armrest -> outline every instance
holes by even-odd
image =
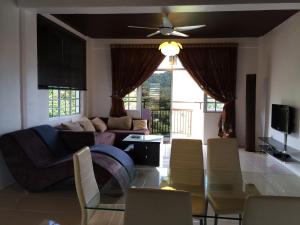
[[[91,146],[95,145],[95,139],[94,132],[82,131],[59,131],[59,134],[62,139],[68,148],[73,152],[77,151],[82,148],[86,146]]]

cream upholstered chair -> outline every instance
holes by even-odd
[[[177,184],[187,184],[199,187],[199,193],[192,194],[192,212],[194,216],[206,215],[205,200],[204,170],[203,157],[202,144],[202,140],[192,139],[172,139],[171,149],[170,164],[170,176],[172,183],[172,185],[176,187]],[[187,173],[184,173],[185,169]]]
[[[203,165],[203,159],[202,142],[201,140],[191,139],[172,139],[171,150],[170,163],[170,167],[185,168],[198,168],[202,170],[203,170],[204,166]]]
[[[283,224],[292,225],[299,225],[300,223],[299,215],[300,203],[300,197],[290,197],[268,196],[255,196],[253,197],[249,197],[246,202],[245,208],[245,212],[243,218],[243,225],[285,225]]]
[[[96,214],[96,210],[89,210],[85,208],[86,204],[94,197],[99,193],[99,189],[95,178],[90,150],[88,147],[84,147],[73,155],[74,171],[76,189],[81,209],[81,225],[94,224],[100,225],[101,224],[106,224],[110,222],[111,218],[118,224],[118,223],[122,224],[123,220],[123,213],[108,212],[110,211],[103,212],[99,211]]]
[[[124,225],[188,225],[192,225],[193,221],[192,217],[191,198],[189,192],[181,191],[171,191],[167,190],[135,188],[129,188],[126,203],[125,216],[124,221]]]
[[[207,196],[210,203],[215,212],[215,225],[218,223],[217,216],[221,214],[237,214],[241,217],[246,196],[243,190],[243,183],[241,171],[240,164],[237,140],[233,138],[222,139],[220,138],[215,138],[207,140],[207,165],[208,187],[208,191]]]

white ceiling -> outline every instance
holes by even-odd
[[[163,6],[167,6],[171,12],[198,12],[221,11],[237,11],[260,10],[269,10],[292,9],[300,9],[300,0],[287,0],[295,3],[274,3],[246,4],[243,2],[266,2],[275,1],[279,2],[281,0],[202,0],[148,0],[76,0],[17,0],[18,5],[23,8],[28,8],[37,9],[37,11],[41,13],[74,14],[78,13],[83,14],[110,14],[133,13],[160,13]],[[224,4],[225,2],[239,3],[241,4]],[[202,6],[198,4],[203,3]]]

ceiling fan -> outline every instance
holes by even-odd
[[[187,31],[201,28],[207,26],[205,25],[200,25],[186,26],[174,27],[170,21],[167,13],[163,13],[162,21],[162,25],[158,27],[151,27],[133,26],[129,26],[127,27],[134,28],[143,29],[156,30],[155,32],[148,35],[147,36],[147,37],[151,37],[155,35],[160,34],[167,36],[174,35],[172,36],[188,37],[189,35],[181,32],[183,31]]]

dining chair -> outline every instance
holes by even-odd
[[[107,224],[113,219],[116,224],[123,224],[123,214],[109,211],[100,211],[87,209],[85,208],[89,201],[97,195],[100,199],[99,189],[95,178],[90,150],[88,147],[84,147],[73,155],[74,173],[75,180],[76,190],[80,205],[81,211],[81,225],[96,225]]]
[[[129,188],[126,201],[126,206],[124,220],[124,225],[166,225],[170,224],[175,225],[192,225],[193,223],[191,201],[190,193],[184,191],[152,189],[144,188]]]
[[[219,138],[214,138],[212,139],[208,139],[207,144],[207,168],[208,190],[207,195],[208,201],[212,207],[215,213],[215,219],[214,224],[217,225],[218,223],[218,215],[229,214],[239,214],[240,223],[241,225],[241,218],[245,201],[246,195],[243,190],[243,183],[241,169],[240,164],[238,146],[236,138],[227,138],[223,139]]]
[[[186,184],[194,186],[198,186],[199,192],[191,195],[192,199],[192,212],[194,216],[201,216],[206,215],[207,212],[205,195],[204,174],[203,154],[202,147],[202,141],[197,139],[172,139],[170,161],[170,176],[173,187],[174,186],[182,184]],[[206,219],[204,219],[204,223],[206,224]],[[186,173],[183,172],[186,171]]]
[[[243,217],[243,225],[281,225],[285,224],[292,225],[300,225],[299,219],[300,199],[299,197],[293,197],[271,196],[254,196],[248,198],[245,205],[245,211]]]
[[[172,139],[171,148],[170,163],[170,167],[185,168],[198,168],[202,170],[203,170],[204,166],[203,165],[203,159],[202,142],[201,140],[193,139]]]

